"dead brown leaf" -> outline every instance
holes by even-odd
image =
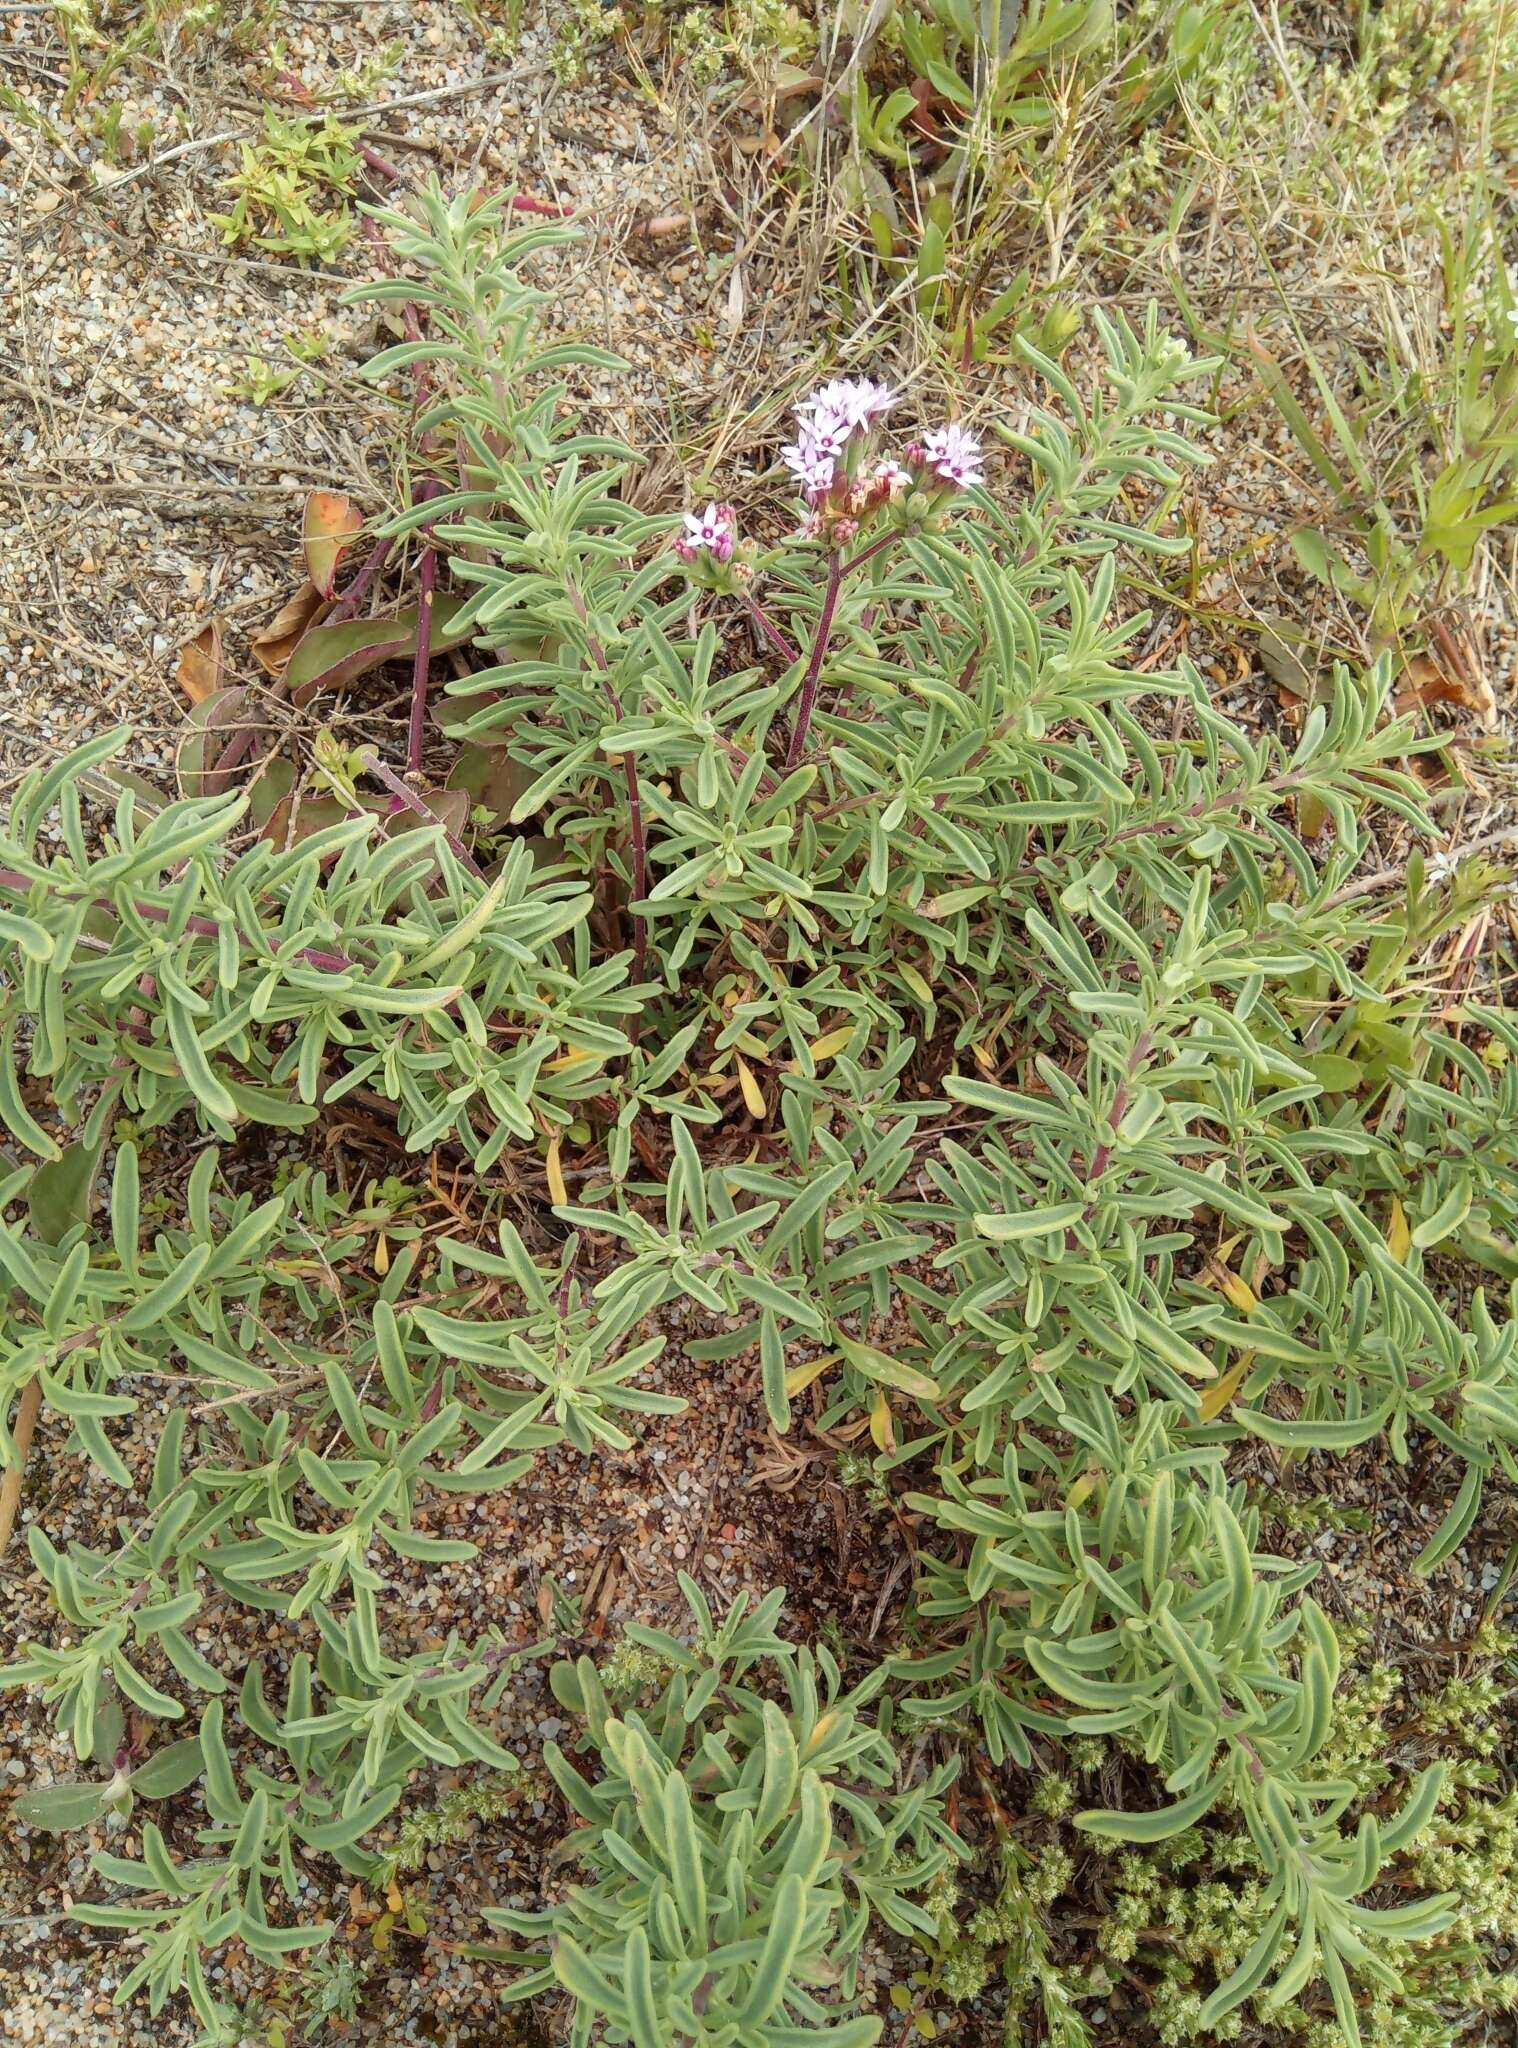
[[[294,650],[311,626],[319,621],[328,608],[328,602],[312,582],[307,581],[300,590],[251,641],[252,651],[262,666],[273,676],[280,677]]]
[[[176,674],[179,685],[192,705],[202,703],[222,687],[224,626],[220,617],[212,617],[199,633],[181,647]]]
[[[1405,665],[1393,706],[1399,713],[1443,703],[1471,713],[1486,730],[1496,727],[1498,713],[1495,693],[1486,673],[1475,671],[1462,660],[1448,659],[1442,663],[1427,655],[1413,656]]]

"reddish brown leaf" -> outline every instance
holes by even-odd
[[[201,704],[222,687],[224,629],[222,619],[213,616],[197,635],[180,648],[176,679],[191,704]]]
[[[416,792],[436,820],[457,838],[468,823],[470,800],[467,790],[422,788]],[[386,837],[394,837],[408,831],[429,828],[430,821],[403,807],[387,810]]]
[[[448,791],[464,793],[471,802],[466,807],[466,818],[471,804],[489,810],[493,826],[508,822],[515,805],[534,779],[532,771],[512,760],[505,750],[466,743],[461,749],[448,779]]]
[[[353,814],[350,807],[334,796],[303,796],[298,803],[293,796],[281,797],[262,827],[262,837],[278,849],[284,850],[316,832],[340,823]],[[364,807],[379,815],[382,808],[377,802],[366,802]]]
[[[285,680],[292,701],[298,706],[306,705],[319,691],[345,685],[389,661],[410,657],[414,653],[417,619],[415,606],[389,618],[346,621],[333,625],[315,627],[306,634],[287,665]],[[453,619],[462,608],[463,599],[449,595],[435,600],[432,617],[431,646],[435,655],[468,639],[473,628],[455,629]]]
[[[303,533],[306,562],[311,581],[323,597],[331,598],[338,566],[348,540],[361,529],[363,522],[359,510],[345,494],[318,490],[310,493],[305,506]]]
[[[908,118],[907,125],[919,135],[936,143],[942,139],[942,127],[936,111],[946,103],[926,78],[917,77],[912,80],[909,89],[916,103],[914,111]]]

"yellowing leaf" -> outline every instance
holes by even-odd
[[[767,1115],[767,1103],[763,1091],[749,1066],[742,1058],[738,1056],[736,1063],[738,1078],[744,1103],[750,1115],[760,1119]]]
[[[1325,829],[1330,819],[1330,814],[1320,798],[1308,791],[1304,791],[1297,797],[1297,826],[1302,837],[1310,841]]]
[[[250,640],[250,648],[261,665],[272,675],[281,676],[291,656],[308,629],[323,617],[330,606],[309,579],[297,594],[283,606],[274,619]]]
[[[1412,1234],[1402,1203],[1394,1196],[1390,1205],[1390,1214],[1386,1233],[1387,1245],[1392,1257],[1399,1263],[1405,1263],[1412,1243]]]
[[[927,1007],[932,1008],[936,1002],[931,986],[919,970],[908,964],[901,964],[897,970],[901,979],[906,985]]]
[[[810,1044],[809,1050],[815,1063],[833,1058],[848,1045],[854,1034],[853,1024],[837,1028],[824,1034]]]
[[[387,1274],[390,1266],[390,1258],[386,1236],[382,1231],[376,1242],[373,1261],[373,1269],[376,1275],[382,1278]]]
[[[1066,1506],[1077,1510],[1091,1494],[1098,1482],[1098,1474],[1092,1470],[1087,1470],[1074,1483],[1067,1498]]]
[[[810,1755],[820,1748],[837,1722],[838,1716],[837,1711],[831,1710],[822,1714],[818,1719],[802,1750],[802,1755]]]
[[[1216,1420],[1227,1407],[1237,1392],[1254,1361],[1254,1353],[1246,1353],[1202,1395],[1199,1405],[1199,1420],[1204,1423]]]
[[[888,1398],[882,1389],[877,1391],[871,1402],[869,1414],[869,1427],[871,1438],[880,1451],[893,1451],[896,1443],[893,1420]]]
[[[831,1352],[787,1370],[785,1374],[785,1389],[788,1396],[793,1397],[802,1391],[821,1375],[823,1371],[840,1362],[840,1355],[836,1352]]]
[[[177,679],[186,696],[193,705],[203,703],[222,688],[224,625],[219,617],[213,617],[199,633],[180,648]]]
[[[995,1062],[988,1048],[977,1042],[971,1044],[970,1049],[978,1065],[985,1071],[989,1073],[995,1073]]]
[[[559,1139],[556,1137],[549,1146],[545,1161],[546,1176],[553,1201],[556,1205],[566,1205],[570,1199],[561,1164]]]
[[[843,1357],[848,1364],[878,1386],[890,1387],[919,1399],[938,1400],[941,1389],[935,1380],[878,1348],[835,1333]]]
[[[1218,1258],[1208,1260],[1208,1277],[1234,1308],[1247,1317],[1259,1304],[1259,1298],[1245,1280],[1230,1269]]]

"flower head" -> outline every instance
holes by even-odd
[[[952,423],[926,435],[922,444],[922,459],[942,480],[961,488],[969,488],[983,483],[983,452],[979,440],[962,427]]]
[[[884,417],[895,401],[895,395],[885,383],[868,378],[830,380],[797,407],[797,417],[815,427],[823,421],[841,428],[844,439],[855,432],[866,431]]]
[[[904,495],[911,485],[912,478],[909,470],[894,459],[888,458],[878,463],[872,475],[877,492],[893,501]]]

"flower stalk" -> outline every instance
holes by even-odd
[[[797,710],[784,765],[788,771],[797,765],[805,750],[827,646],[831,633],[844,571],[842,556],[836,551],[830,555],[827,587],[798,701]]]

